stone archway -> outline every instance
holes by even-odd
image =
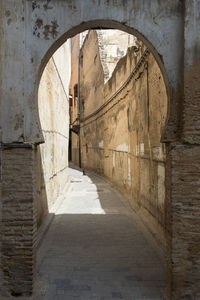
[[[25,80],[19,83],[15,98],[20,98],[18,115],[15,111],[4,110],[6,112],[2,117],[2,124],[5,128],[2,135],[2,141],[5,143],[26,141],[32,143],[40,143],[42,139],[41,135],[37,109],[37,91],[39,78],[38,75],[45,65],[52,54],[67,38],[76,34],[88,28],[103,27],[120,29],[134,34],[146,43],[157,59],[158,62],[163,60],[163,64],[159,64],[164,66],[171,88],[172,93],[171,102],[174,107],[172,107],[173,117],[170,117],[168,135],[170,140],[174,139],[177,132],[174,116],[174,112],[176,107],[175,103],[178,99],[177,91],[178,85],[181,85],[182,47],[183,38],[182,33],[182,12],[183,8],[179,0],[175,1],[170,5],[163,3],[161,7],[159,1],[155,0],[152,4],[147,4],[137,1],[134,3],[131,1],[98,1],[79,3],[74,3],[70,1],[63,2],[63,0],[49,1],[43,0],[38,3],[35,1],[28,1],[20,6],[13,5],[13,15],[15,10],[15,16],[21,16],[16,19],[18,26],[15,33],[15,41],[9,40],[6,45],[7,49],[12,48],[13,44],[16,40],[21,41],[19,46],[19,53],[15,48],[15,55],[16,61],[10,65],[4,65],[4,71],[8,76],[7,86],[12,85],[11,77],[22,75],[19,77]],[[12,13],[9,3],[4,3],[2,9],[6,11],[8,16],[5,16],[5,23],[10,19],[10,24],[13,24],[13,19],[9,17]],[[6,108],[8,101],[18,101],[7,97],[7,103],[3,96],[2,106]],[[13,27],[11,26],[6,29],[6,34],[12,36]],[[23,62],[20,69],[15,74],[11,71],[18,67],[19,61]],[[7,120],[14,120],[13,124]],[[1,85],[4,89],[4,80]],[[16,121],[17,129],[14,124]],[[21,90],[24,90],[21,96]],[[173,126],[173,130],[169,129]]]
[[[53,43],[46,53],[42,59],[38,74],[37,81],[38,88],[40,81],[41,76],[45,68],[45,67],[49,60],[55,52],[67,39],[72,37],[86,30],[93,29],[104,29],[102,28],[111,29],[118,29],[128,33],[136,36],[141,39],[148,48],[153,55],[157,63],[160,68],[165,84],[167,94],[168,104],[167,109],[168,107],[167,114],[168,118],[167,119],[169,122],[170,110],[170,106],[171,90],[167,72],[166,71],[162,60],[156,50],[150,42],[142,35],[132,28],[113,20],[96,20],[90,21],[78,25],[62,35],[57,41]],[[167,231],[170,228],[167,228],[166,232],[166,236],[168,248],[170,248],[170,244],[169,235]],[[163,130],[162,139],[165,140],[165,134],[167,130],[167,121],[166,125],[164,132]],[[166,188],[166,193],[170,193],[169,187],[169,183]],[[166,227],[169,227],[169,220],[166,220]],[[170,260],[169,252],[169,249],[165,251],[168,253],[168,260]],[[38,99],[36,99],[36,104],[37,106]],[[166,209],[168,209],[167,206],[169,204],[166,204]],[[167,184],[169,181],[167,179]],[[165,198],[169,198],[169,196]]]
[[[198,261],[199,257],[198,246],[199,229],[198,214],[200,208],[197,200],[198,196],[199,154],[199,132],[198,120],[195,116],[199,97],[199,80],[196,76],[200,63],[199,51],[200,47],[198,13],[200,4],[199,0],[188,1],[184,3],[178,0],[172,2],[168,1],[134,1],[129,0],[107,1],[65,1],[61,0],[51,1],[47,0],[37,1],[30,0],[16,4],[14,0],[7,1],[3,0],[0,5],[1,35],[1,101],[2,159],[2,181],[1,185],[2,193],[2,265],[5,285],[12,295],[31,294],[35,256],[34,246],[36,231],[34,176],[34,145],[43,142],[37,108],[37,91],[41,73],[48,60],[55,50],[68,38],[85,29],[99,27],[120,29],[136,35],[145,42],[153,53],[163,72],[165,80],[169,79],[170,109],[168,122],[163,140],[169,144],[168,160],[169,168],[168,180],[170,188],[168,199],[167,217],[169,221],[170,238],[169,242],[170,264],[170,273],[172,285],[172,299],[181,299],[188,295],[192,297],[198,297],[199,269]],[[191,78],[195,80],[195,85],[191,82]],[[183,94],[185,90],[185,98],[183,102]],[[183,71],[186,75],[183,79]]]

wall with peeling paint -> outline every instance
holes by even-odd
[[[60,47],[49,61],[43,73],[40,83],[38,99],[39,101],[39,107],[40,119],[45,142],[45,143],[37,147],[37,194],[38,212],[37,216],[38,220],[38,225],[42,224],[43,219],[57,199],[62,193],[64,187],[68,180],[67,167],[68,169],[68,151],[69,129],[69,90],[71,71],[71,56],[70,41],[67,41],[64,45]]]
[[[153,216],[155,226],[161,231],[164,239],[165,217],[165,169],[166,165],[165,144],[160,142],[163,129],[164,129],[167,115],[167,96],[165,84],[160,70],[153,56],[142,43],[138,41],[138,48],[133,47],[128,49],[127,55],[119,61],[109,81],[104,85],[103,79],[98,80],[90,86],[90,92],[94,97],[87,97],[87,103],[81,116],[82,120],[81,125],[81,156],[83,168],[90,168],[102,174],[127,192],[130,196],[130,203],[134,208],[138,207],[141,211],[145,210],[145,214],[149,217],[149,222]],[[87,56],[84,61],[85,54],[89,53],[91,62],[96,55],[91,53],[91,45],[96,43],[97,37],[93,34],[86,39],[82,49],[83,59],[83,63],[80,68],[80,73],[87,74],[87,82],[94,80],[91,74],[86,72],[88,67],[87,62]],[[97,92],[96,84],[100,89],[104,89],[104,98],[99,104],[105,104],[98,110],[94,110],[97,99],[102,95]],[[81,77],[81,91],[85,89],[85,77]],[[98,72],[98,66],[101,72],[101,63],[92,66]],[[92,73],[92,67],[90,64],[90,72]],[[95,107],[99,108],[98,103]],[[82,94],[80,98],[82,101]]]

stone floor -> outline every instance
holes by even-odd
[[[86,173],[86,177],[80,171],[70,168],[69,172],[72,186],[72,190],[59,207],[52,223],[38,251],[38,272],[34,299],[45,300],[73,300],[106,300],[115,299],[138,300],[150,299],[154,300],[165,299],[162,295],[166,283],[165,272],[165,264],[162,256],[148,232],[144,228],[138,217],[124,202],[124,196],[120,193],[110,184],[102,178],[92,173]]]

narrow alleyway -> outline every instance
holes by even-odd
[[[151,237],[133,211],[124,203],[123,196],[110,184],[102,178],[92,173],[88,173],[84,176],[80,171],[70,168],[69,173],[72,184],[72,190],[60,206],[50,227],[38,251],[38,266],[36,298],[46,300],[66,299],[89,300],[100,300],[118,299],[135,300],[150,299],[155,300],[164,299],[162,295],[165,285],[165,276],[164,259],[154,243]]]

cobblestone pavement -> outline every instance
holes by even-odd
[[[92,173],[87,173],[86,177],[80,171],[70,168],[69,172],[72,184],[72,190],[60,206],[48,231],[38,251],[38,269],[35,299],[48,300],[74,299],[79,300],[106,300],[115,299],[138,300],[151,299],[155,300],[164,299],[162,293],[166,282],[164,260],[150,236],[143,227],[139,219],[131,209],[124,204],[123,197],[114,187],[102,178]]]

